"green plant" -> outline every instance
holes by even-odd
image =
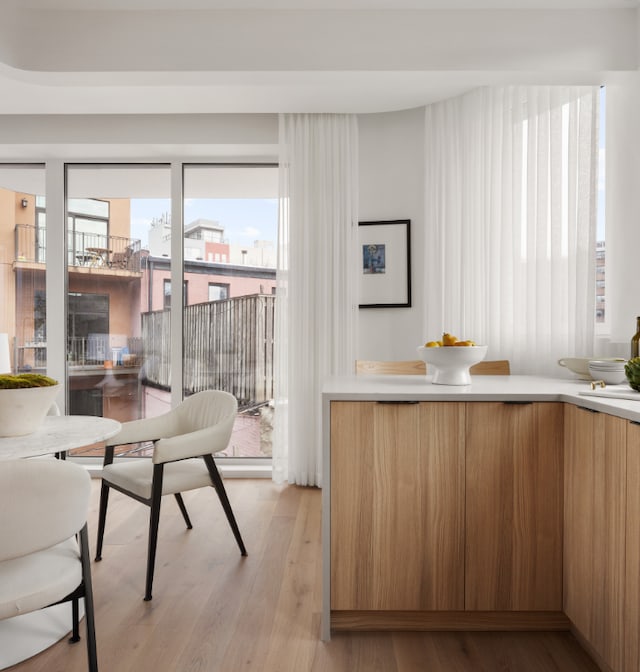
[[[10,389],[29,388],[53,386],[58,384],[58,381],[42,374],[28,373],[24,373],[22,374],[14,375],[8,374],[4,375],[0,375],[0,389]]]
[[[636,357],[629,359],[625,366],[625,373],[630,386],[636,391],[640,391],[640,357]]]

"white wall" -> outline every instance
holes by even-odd
[[[424,215],[424,107],[404,111],[359,116],[360,173],[359,184],[359,217],[361,221],[411,219],[412,308],[359,309],[359,342],[357,354],[358,359],[415,359],[417,346],[423,343],[424,337],[421,331],[424,277],[422,258],[425,228]]]
[[[627,76],[623,83],[607,86],[606,156],[606,309],[612,343],[623,342],[624,348],[616,350],[622,355],[628,356],[627,348],[631,337],[635,331],[636,316],[640,316],[640,74],[634,73]]]
[[[635,331],[636,317],[640,315],[640,72],[618,74],[619,82],[607,85],[606,161],[606,307],[611,344],[608,353],[628,356],[630,340]],[[636,40],[640,44],[640,13],[636,22]],[[640,68],[640,51],[638,51],[636,65]]]

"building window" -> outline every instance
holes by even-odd
[[[163,308],[168,310],[171,306],[171,280],[165,279],[163,283]],[[184,281],[183,286],[183,296],[184,306],[188,305],[188,281]]]
[[[105,360],[110,358],[109,341],[110,326],[109,321],[109,295],[74,292],[70,292],[68,296],[68,349],[67,356],[74,362],[83,360],[85,362],[102,364]]]
[[[221,283],[208,283],[208,301],[215,301],[227,299],[229,298],[229,291],[230,285]]]
[[[74,264],[79,260],[86,261],[87,253],[92,250],[107,250],[109,237],[109,202],[96,199],[78,198],[69,198],[67,203],[68,211],[68,236],[70,265]]]
[[[108,201],[86,198],[71,198],[67,200],[68,214],[68,231],[69,265],[79,264],[83,265],[88,261],[87,250],[108,250],[110,206]],[[38,195],[35,200],[36,228],[36,261],[44,264],[46,241],[46,198]]]

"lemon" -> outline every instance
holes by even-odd
[[[443,346],[453,346],[458,340],[458,338],[448,333],[444,333],[442,339]]]

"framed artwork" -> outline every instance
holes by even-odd
[[[410,236],[410,219],[400,220],[359,222],[359,297],[359,308],[368,308],[411,307]]]

